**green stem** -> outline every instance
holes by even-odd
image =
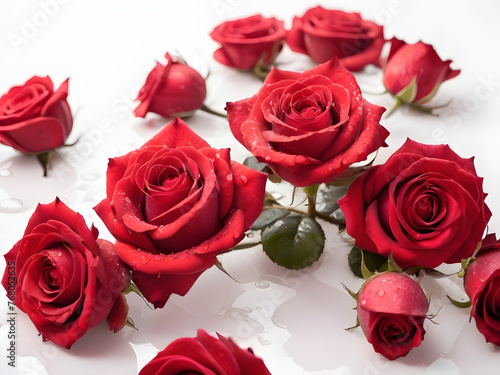
[[[255,243],[240,244],[233,247],[232,250],[242,250],[254,247],[262,244],[262,241],[259,241]]]
[[[336,225],[340,225],[345,224],[343,220],[338,220],[330,216],[317,211],[316,211],[314,207],[314,213],[312,217],[310,214],[308,209],[308,212],[307,212],[291,207],[287,207],[279,205],[269,205],[271,206],[266,206],[262,209],[264,210],[275,209],[280,209],[285,210],[303,215],[305,215],[309,216],[313,218],[317,217],[332,224]]]
[[[204,104],[200,109],[210,114],[225,118],[227,119],[227,114],[218,112],[210,108]]]

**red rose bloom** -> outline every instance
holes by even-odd
[[[363,99],[358,85],[353,75],[339,63],[337,59],[334,59],[302,73],[281,70],[273,68],[258,93],[250,98],[227,104],[226,108],[230,127],[236,139],[246,147],[258,160],[267,164],[280,177],[298,187],[322,183],[331,181],[352,164],[366,159],[367,156],[385,144],[384,140],[389,134],[387,130],[379,124],[384,108],[372,104]]]
[[[274,18],[265,18],[261,15],[255,15],[244,18],[225,22],[219,25],[211,32],[210,37],[223,46],[214,53],[214,58],[222,64],[232,67],[244,70],[252,69],[261,61],[262,66],[267,66],[271,65],[282,48],[286,33],[282,22]]]
[[[184,296],[202,272],[215,264],[217,255],[229,250],[244,238],[245,233],[262,211],[265,191],[266,175],[230,160],[229,149],[215,149],[197,135],[181,119],[176,119],[140,148],[123,156],[110,159],[107,172],[107,198],[94,208],[117,241],[117,250],[122,260],[132,268],[133,281],[145,297],[157,307],[163,307],[172,292]]]
[[[8,292],[8,296],[21,311],[25,312],[45,340],[49,340],[62,347],[69,348],[90,329],[103,321],[115,310],[109,322],[112,330],[116,331],[125,325],[128,308],[122,293],[130,284],[130,274],[118,257],[114,245],[109,241],[97,239],[98,234],[96,228],[88,229],[82,216],[74,212],[58,199],[50,204],[39,204],[29,221],[23,237],[5,256],[7,267],[2,278],[2,285]],[[15,280],[15,290],[11,289],[13,280]]]
[[[292,29],[287,33],[286,42],[293,51],[308,55],[317,63],[323,63],[336,56],[348,70],[359,71],[369,64],[379,65],[379,59],[384,42],[383,27],[373,22],[362,19],[359,13],[349,13],[338,10],[328,10],[319,6],[308,10],[302,17],[294,17]]]
[[[208,334],[203,330],[199,329],[196,338],[181,338],[174,341],[163,350],[140,371],[139,375],[172,375],[185,374],[216,375],[271,375],[261,358],[255,356],[251,349],[244,350],[234,343],[232,340],[218,334],[218,339]]]
[[[147,112],[153,112],[165,117],[186,117],[193,114],[196,110],[202,108],[206,95],[206,86],[204,78],[194,69],[187,65],[179,61],[176,57],[172,57],[167,53],[165,56],[167,60],[166,66],[158,63],[154,69],[150,72],[136,99],[141,102],[134,111],[135,116],[140,117],[145,117]]]
[[[411,349],[420,345],[425,333],[423,326],[429,307],[429,303],[420,285],[406,274],[390,272],[385,272],[376,275],[366,281],[360,291],[357,306],[358,321],[368,341],[372,344],[375,351],[390,360],[406,356]]]
[[[483,245],[476,258],[466,269],[464,277],[464,284],[465,290],[471,301],[471,315],[475,320],[477,328],[484,336],[487,342],[500,346],[500,258],[500,241],[496,241],[495,234],[487,236],[483,242]]]
[[[24,153],[37,153],[54,149],[64,144],[72,129],[73,121],[71,111],[67,101],[69,79],[65,80],[55,92],[50,78],[34,76],[23,85],[12,88],[0,98],[0,143],[4,144]]]
[[[388,257],[391,253],[396,263],[403,268],[414,266],[433,268],[443,263],[456,263],[472,255],[481,239],[492,213],[484,202],[486,195],[481,187],[483,179],[477,176],[472,159],[461,158],[446,145],[426,145],[408,140],[384,164],[371,167],[351,184],[345,197],[339,200],[340,207],[345,217],[347,233],[355,239],[356,246],[369,251]]]
[[[441,84],[445,81],[455,77],[460,73],[460,70],[453,70],[449,67],[451,60],[442,61],[432,46],[421,42],[414,44],[407,44],[403,41],[393,38],[391,42],[391,47],[387,62],[384,68],[383,78],[383,82],[387,90],[404,102],[408,103],[425,104],[433,98]]]

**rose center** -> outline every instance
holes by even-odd
[[[415,205],[415,212],[418,216],[420,218],[424,221],[430,221],[432,218],[434,213],[434,209],[433,208],[434,204],[433,199],[429,198],[431,197],[426,196],[418,200]]]

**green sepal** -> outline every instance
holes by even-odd
[[[230,278],[238,283],[240,283],[241,282],[237,280],[228,273],[228,272],[223,266],[219,258],[217,257],[216,256],[216,261],[215,263],[216,267],[220,270]]]
[[[127,288],[127,289],[121,294],[126,295],[132,292],[137,294],[137,295],[141,297],[141,298],[150,309],[153,310],[153,308],[150,304],[142,294],[135,284],[134,284],[131,282]]]
[[[136,330],[138,330],[135,325],[134,321],[133,320],[130,316],[127,316],[127,319],[125,325],[132,328]]]
[[[447,295],[447,297],[454,306],[461,308],[467,308],[471,306],[471,302],[470,300],[465,302],[461,302],[453,299],[451,297]]]
[[[409,84],[399,92],[395,95],[398,99],[404,103],[413,103],[416,97],[418,89],[416,82],[417,78],[417,76],[415,76]]]
[[[354,300],[358,301],[359,297],[359,292],[355,292],[353,291],[349,288],[343,283],[341,283],[344,288]]]
[[[302,187],[302,189],[309,197],[313,197],[316,196],[317,192],[318,192],[319,184],[314,184],[316,185],[305,186],[307,187]]]
[[[321,226],[312,217],[295,214],[291,214],[284,218],[277,221],[271,226],[265,228],[262,232],[262,240],[263,250],[273,262],[288,269],[293,269],[298,270],[309,266],[318,260],[323,251],[325,243],[325,235]]]

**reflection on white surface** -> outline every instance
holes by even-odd
[[[444,0],[412,2],[385,0],[367,1],[273,1],[207,0],[134,2],[121,0],[56,1],[59,7],[28,37],[23,34],[23,24],[40,14],[42,1],[0,2],[0,23],[6,37],[0,39],[0,93],[36,74],[50,74],[56,85],[70,76],[69,102],[75,113],[75,125],[68,144],[80,139],[73,147],[60,149],[47,178],[42,178],[42,170],[35,158],[23,156],[0,144],[0,250],[5,254],[21,237],[28,219],[38,203],[51,203],[56,196],[97,226],[103,238],[112,238],[91,208],[105,196],[105,175],[108,158],[125,154],[156,134],[168,120],[152,115],[142,119],[133,118],[134,98],[154,62],[168,51],[180,53],[196,68],[209,73],[207,105],[221,112],[226,103],[254,95],[262,83],[251,75],[221,66],[211,59],[217,45],[207,36],[213,27],[224,20],[260,12],[282,18],[288,28],[294,15],[302,15],[305,9],[318,4],[357,12],[384,25],[387,39],[395,35],[410,42],[422,40],[435,46],[440,56],[454,60],[453,67],[462,69],[461,75],[443,85],[435,99],[435,105],[452,102],[434,117],[403,108],[381,123],[389,129],[388,148],[380,150],[375,163],[381,163],[408,138],[427,143],[448,143],[461,157],[474,157],[479,176],[484,176],[488,204],[494,215],[490,223],[490,232],[500,232],[500,175],[499,164],[500,75],[498,69],[499,4],[494,0],[472,2]],[[424,342],[405,357],[391,362],[375,353],[360,329],[345,331],[355,323],[354,301],[342,287],[342,282],[355,291],[363,282],[352,275],[345,260],[350,247],[340,239],[335,227],[322,223],[328,239],[324,254],[315,265],[300,271],[285,270],[272,263],[259,247],[220,256],[224,267],[237,282],[214,267],[203,274],[185,297],[173,296],[162,310],[152,310],[138,296],[127,295],[136,330],[126,327],[117,334],[110,333],[105,323],[91,330],[68,351],[42,340],[27,317],[18,311],[17,374],[135,374],[157,352],[179,337],[194,337],[198,328],[228,336],[263,358],[273,375],[428,374],[490,373],[500,362],[500,349],[486,342],[469,318],[470,309],[459,309],[450,304],[447,294],[460,301],[464,296],[461,279],[424,277],[423,285],[431,299],[431,311],[437,324],[426,321]],[[199,111],[186,122],[215,148],[230,147],[232,159],[242,162],[249,153],[234,140],[225,120]],[[382,91],[380,72],[371,66],[356,75],[368,101],[390,108],[393,97],[373,94]],[[276,62],[284,69],[301,70],[314,66],[304,55],[298,56],[286,48]],[[6,346],[7,298],[0,292],[0,354]],[[291,187],[269,184],[268,190],[289,204]],[[0,374],[8,371],[4,357],[0,355]],[[24,38],[22,44],[12,44],[13,33]],[[6,265],[0,257],[0,270]]]

